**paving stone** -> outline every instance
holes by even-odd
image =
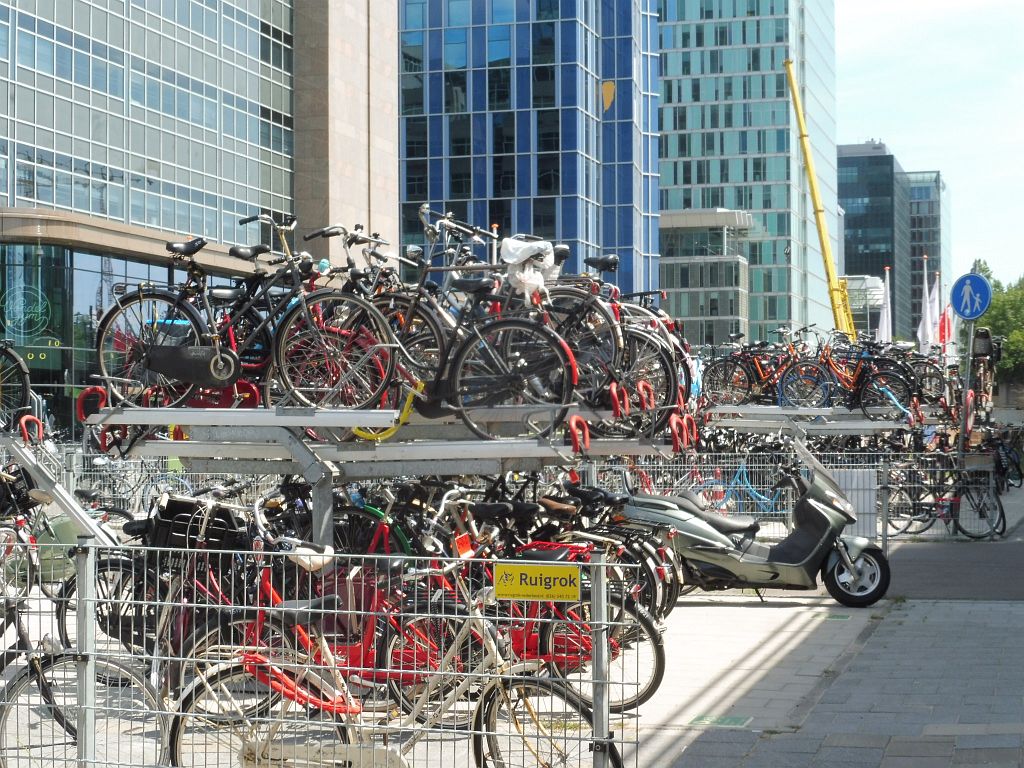
[[[952,737],[935,737],[911,739],[898,737],[894,737],[890,741],[885,752],[886,756],[948,756],[952,754],[956,740]]]
[[[1024,737],[1018,734],[985,734],[983,735],[964,735],[955,737],[955,747],[960,748],[1021,748],[1024,744]]]
[[[885,735],[859,734],[831,734],[822,741],[823,747],[854,747],[885,748],[890,741],[890,737]]]
[[[975,748],[955,749],[953,753],[953,763],[957,765],[986,765],[992,763],[1002,763],[1019,762],[1021,758],[1021,748],[1003,748],[993,747],[991,748]]]

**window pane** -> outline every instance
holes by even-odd
[[[511,27],[507,26],[495,26],[488,29],[487,37],[488,41],[487,60],[489,66],[508,66],[510,63],[510,49]]]
[[[540,155],[537,159],[537,195],[556,195],[560,193],[560,159],[558,155]]]
[[[507,109],[511,107],[511,70],[506,68],[488,70],[488,110]]]
[[[556,110],[545,110],[537,112],[537,147],[539,151],[557,151],[560,149],[559,144],[559,112]]]
[[[471,162],[469,158],[458,158],[449,161],[450,181],[450,197],[457,199],[469,199],[472,195],[471,170]]]
[[[555,62],[555,25],[552,23],[533,24],[532,64],[550,64]]]
[[[552,107],[556,106],[555,89],[555,67],[546,66],[533,68],[533,95],[532,104],[534,108]]]
[[[514,113],[497,113],[492,115],[492,153],[497,154],[514,152],[515,130]]]
[[[421,72],[423,69],[424,53],[423,48],[423,32],[411,32],[402,35],[402,72]]]
[[[511,155],[493,157],[493,195],[506,197],[515,195],[515,157]],[[491,223],[498,223],[492,216]]]
[[[469,115],[460,115],[449,118],[449,155],[467,155],[471,153],[471,123]]]
[[[468,26],[471,22],[471,11],[470,0],[448,0],[448,26]]]
[[[467,98],[467,76],[465,72],[449,72],[445,74],[445,112],[462,112],[467,111],[468,107]]]
[[[465,69],[467,65],[467,31],[464,29],[450,29],[445,31],[444,54],[444,67],[447,69]]]

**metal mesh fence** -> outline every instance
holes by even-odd
[[[518,561],[511,565],[515,577],[534,578],[542,593],[553,567],[579,590],[576,599],[502,599],[489,561],[328,555],[302,549],[273,553],[254,548],[211,549],[79,547],[77,552],[54,545],[47,557],[75,558],[72,574],[50,598],[7,557],[2,573],[6,587],[27,597],[6,602],[9,626],[18,626],[24,651],[7,655],[6,687],[0,701],[0,757],[4,766],[328,765],[377,766],[613,766],[625,751],[637,765],[637,731],[617,725],[657,688],[665,667],[657,628],[618,587],[633,580],[629,566]]]

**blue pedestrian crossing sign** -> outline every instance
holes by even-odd
[[[992,287],[987,278],[977,273],[971,273],[959,277],[954,283],[951,290],[950,301],[953,311],[964,320],[972,321],[977,319],[987,311],[991,303],[992,297]]]

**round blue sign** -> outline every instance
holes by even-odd
[[[954,283],[951,290],[950,301],[953,311],[964,320],[976,320],[988,310],[992,299],[992,287],[987,278],[977,273],[971,273],[959,277]]]

